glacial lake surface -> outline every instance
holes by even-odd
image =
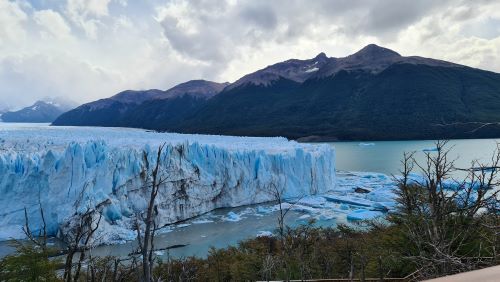
[[[401,168],[401,161],[405,152],[415,152],[415,157],[417,161],[422,163],[425,159],[425,150],[432,151],[435,147],[435,140],[416,140],[414,141],[386,141],[364,142],[339,142],[327,143],[336,148],[336,169],[346,171],[378,172],[390,175],[398,175]],[[455,162],[456,167],[463,168],[467,168],[471,166],[471,161],[476,160],[486,163],[491,162],[491,158],[496,147],[500,139],[461,139],[459,140],[450,140],[445,148],[451,149],[449,155]]]
[[[211,247],[221,248],[237,244],[238,241],[273,232],[277,226],[277,215],[275,209],[275,204],[269,203],[244,207],[220,209],[178,225],[158,235],[156,245],[161,248],[172,246],[178,246],[170,251],[160,251],[156,254],[161,257],[169,255],[176,257],[198,256],[202,257],[207,255]],[[336,148],[336,163],[337,175],[341,186],[382,187],[392,184],[389,175],[399,175],[400,164],[404,152],[415,152],[416,161],[423,161],[425,157],[424,151],[435,149],[435,141],[431,140],[416,141],[334,142],[328,144]],[[316,206],[314,197],[309,203],[293,210],[287,217],[287,225],[294,226],[307,223],[311,219],[315,219],[318,226],[334,226],[340,223],[348,223],[347,214],[352,211],[361,208],[355,204],[346,206],[338,203],[322,202],[320,206]],[[470,167],[470,162],[477,159],[483,162],[488,162],[500,139],[472,139],[468,140],[452,140],[447,145],[452,148],[450,156],[456,159],[456,167]],[[94,255],[108,255],[125,256],[137,249],[137,243],[132,241],[118,245],[106,246],[101,246],[93,250]],[[0,242],[0,258],[16,251],[9,242]],[[0,123],[0,127],[33,126],[35,124],[14,124]],[[43,127],[48,124],[38,124]]]

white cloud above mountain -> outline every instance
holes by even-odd
[[[447,60],[493,71],[500,72],[500,3],[496,1],[445,0],[441,1],[379,0],[318,0],[314,1],[296,0],[219,0],[168,1],[152,0],[141,1],[113,0],[0,0],[0,98],[4,103],[18,107],[29,104],[42,97],[63,96],[81,103],[110,96],[124,89],[168,88],[183,81],[200,78],[218,81],[233,81],[245,74],[273,63],[291,58],[310,58],[321,52],[338,57],[351,54],[371,42],[393,49],[404,55],[417,55]]]

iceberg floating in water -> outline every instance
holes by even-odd
[[[229,211],[225,219],[226,221],[230,221],[235,222],[239,221],[243,219],[241,216],[241,215],[235,213],[235,212]]]
[[[40,228],[39,202],[43,208],[49,234],[54,235],[58,232],[60,225],[77,212],[102,204],[105,221],[100,228],[99,233],[106,243],[134,239],[131,230],[134,215],[146,207],[147,193],[140,189],[144,184],[145,151],[148,155],[148,161],[154,161],[158,146],[167,143],[161,158],[169,164],[168,173],[172,179],[183,180],[183,197],[173,197],[169,193],[158,194],[159,226],[193,217],[217,208],[241,206],[269,201],[275,198],[272,190],[279,189],[285,199],[323,193],[334,190],[335,182],[334,150],[331,146],[323,145],[302,144],[282,138],[265,138],[191,135],[149,132],[133,129],[77,127],[7,127],[0,130],[0,240],[22,237],[21,227],[24,223],[24,208],[27,209],[32,229]]]
[[[375,143],[364,143],[362,142],[357,145],[359,146],[375,146]]]
[[[275,235],[270,231],[258,231],[257,235],[255,236],[258,237],[272,237]]]
[[[362,209],[360,209],[352,212],[347,215],[347,219],[350,220],[355,221],[368,220],[372,220],[378,217],[384,216],[383,215],[383,213],[379,211],[374,211]]]

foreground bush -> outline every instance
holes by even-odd
[[[56,273],[59,263],[56,261],[49,259],[49,253],[45,250],[31,246],[18,245],[17,254],[12,256],[8,256],[0,261],[0,281],[59,281]]]

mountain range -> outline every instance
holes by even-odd
[[[51,123],[59,116],[63,113],[73,108],[76,105],[72,102],[57,98],[58,99],[47,99],[36,101],[33,105],[21,109],[16,111],[6,111],[0,115],[0,119],[4,122],[18,122],[41,123]]]
[[[56,125],[97,126],[136,127],[152,129],[165,130],[176,126],[184,121],[185,119],[205,105],[207,101],[222,91],[229,83],[218,83],[201,80],[193,80],[178,85],[168,90],[164,91],[155,89],[142,91],[133,91],[129,90],[121,92],[109,98],[100,100],[85,104],[64,114],[52,124]]]
[[[278,63],[244,76],[233,83],[218,83],[200,80],[190,81],[176,86],[169,90],[125,91],[112,97],[83,105],[60,116],[53,125],[80,125],[137,127],[159,130],[192,133],[257,136],[280,136],[307,141],[350,140],[384,140],[500,137],[500,74],[439,60],[414,56],[402,56],[393,50],[370,44],[354,54],[343,58],[327,57],[323,52],[311,59],[303,60],[293,59]]]

